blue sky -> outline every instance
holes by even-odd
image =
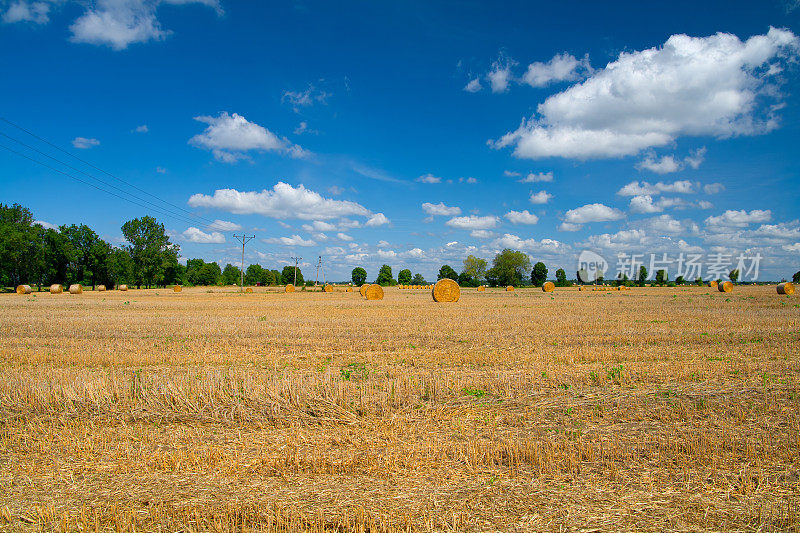
[[[614,267],[635,254],[649,267],[651,254],[666,255],[672,279],[679,271],[678,257],[703,256],[705,278],[710,265],[761,256],[759,279],[781,279],[800,269],[800,217],[798,184],[800,8],[795,1],[672,3],[644,9],[639,2],[583,3],[562,7],[558,3],[414,2],[257,2],[169,0],[0,0],[0,94],[5,118],[171,205],[161,204],[176,217],[116,198],[0,148],[0,202],[25,204],[45,224],[87,223],[113,243],[120,243],[123,221],[150,213],[164,222],[185,256],[238,264],[239,253],[232,229],[256,234],[245,261],[280,269],[293,254],[303,256],[307,272],[322,254],[329,279],[346,279],[354,266],[365,266],[372,278],[383,263],[433,277],[444,262],[457,267],[468,253],[489,259],[505,247],[520,249],[551,267],[575,271],[579,252],[593,249]],[[0,131],[65,162],[70,158],[3,122]],[[70,164],[149,202],[156,200],[72,159]],[[2,136],[0,143],[44,162],[47,158]],[[50,159],[52,166],[76,174]]]

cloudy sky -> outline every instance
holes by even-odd
[[[122,222],[149,213],[164,222],[185,256],[237,264],[240,251],[233,232],[255,233],[245,261],[280,269],[291,256],[302,256],[308,273],[322,254],[329,279],[347,279],[353,266],[366,266],[371,279],[383,263],[433,277],[444,262],[458,268],[468,253],[489,259],[502,248],[513,248],[573,274],[580,251],[594,250],[614,265],[633,253],[666,262],[674,279],[680,256],[718,267],[761,255],[760,279],[782,279],[800,269],[800,5],[794,0],[747,2],[671,2],[645,9],[640,2],[584,2],[562,8],[558,2],[251,2],[228,0],[0,0],[0,98],[4,102],[0,129],[0,202],[25,204],[45,224],[86,223],[111,242],[120,243]]]

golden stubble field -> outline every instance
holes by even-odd
[[[250,295],[229,289],[139,290],[71,295],[0,295],[0,530],[121,531],[800,531],[800,297],[776,295],[774,287],[738,287],[729,295],[707,288],[637,288],[622,292],[537,291],[463,290],[458,304],[435,304],[426,290],[387,289],[383,301],[364,301],[357,293],[281,292],[258,288]]]

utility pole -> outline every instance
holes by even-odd
[[[298,264],[301,259],[302,261],[302,257],[290,257],[295,261],[294,276],[294,284],[292,285],[296,286],[297,270]]]
[[[315,286],[319,285],[318,284],[320,270],[322,270],[323,278],[323,283],[327,283],[326,282],[324,271],[324,268],[321,255],[319,256],[318,257],[318,263],[316,269],[316,275]]]
[[[240,284],[240,292],[244,290],[243,288],[244,280],[244,257],[245,247],[246,243],[255,238],[255,235],[249,236],[245,234],[239,235],[234,234],[233,237],[239,241],[242,245],[242,258],[240,271],[241,277]]]

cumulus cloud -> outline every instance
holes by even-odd
[[[659,182],[655,184],[651,184],[645,181],[641,182],[635,181],[627,184],[616,193],[621,196],[636,196],[649,195],[654,196],[662,193],[693,194],[696,192],[694,184],[687,180],[680,180],[670,183]]]
[[[534,62],[529,65],[526,72],[523,77],[524,82],[533,87],[543,87],[553,82],[568,81],[575,81],[581,79],[592,72],[592,69],[589,62],[588,54],[580,60],[567,53],[555,55],[550,61],[545,63],[541,62]]]
[[[496,227],[500,221],[497,216],[481,216],[471,215],[469,216],[456,217],[447,221],[446,225],[454,228],[468,230],[484,230]]]
[[[376,213],[367,220],[364,225],[367,227],[376,227],[388,224],[391,222],[383,213]]]
[[[527,225],[537,224],[539,220],[538,216],[529,212],[528,210],[518,211],[514,211],[512,210],[505,214],[504,217],[514,224],[529,224]]]
[[[503,174],[507,177],[517,177],[521,176],[521,173],[516,171],[505,170]]]
[[[704,160],[707,149],[703,147],[692,151],[691,155],[684,158],[684,162],[690,167],[697,170]]]
[[[663,211],[663,208],[654,204],[652,196],[648,195],[639,195],[631,198],[630,203],[630,210],[634,213],[654,213]]]
[[[432,184],[436,184],[442,182],[441,178],[428,173],[417,178],[416,181],[418,182]]]
[[[725,186],[720,183],[712,183],[704,186],[703,189],[705,193],[711,195],[719,193],[725,190]]]
[[[495,247],[504,249],[507,248],[531,252],[556,253],[561,251],[567,246],[559,241],[547,238],[538,241],[535,239],[523,239],[514,234],[507,233],[497,239],[492,243]]]
[[[635,166],[639,169],[645,169],[655,173],[662,174],[672,173],[676,172],[682,168],[681,163],[675,159],[674,155],[666,155],[656,159],[652,153]]]
[[[313,84],[309,84],[308,88],[303,91],[284,91],[282,98],[282,102],[287,103],[292,107],[294,112],[299,113],[301,108],[310,106],[316,103],[326,104],[330,94],[317,88]]]
[[[224,236],[221,232],[214,231],[210,233],[206,233],[195,227],[190,227],[183,232],[183,236],[187,241],[196,243],[207,244],[221,244],[227,242]]]
[[[570,232],[576,232],[582,229],[582,226],[579,224],[570,223],[566,222],[562,222],[558,228],[559,231]]]
[[[784,245],[783,244],[782,249],[788,252],[799,253],[800,253],[800,242],[799,242],[789,245]]]
[[[513,78],[511,71],[512,66],[517,63],[512,60],[501,56],[498,60],[493,63],[490,71],[487,75],[487,79],[489,80],[491,89],[493,93],[502,93],[507,91],[510,82]]]
[[[372,215],[365,207],[355,202],[335,200],[322,197],[319,193],[306,188],[302,184],[297,187],[279,181],[271,190],[241,192],[235,189],[220,189],[215,191],[213,195],[195,194],[189,198],[188,203],[191,207],[205,207],[218,209],[236,214],[259,214],[268,217],[282,219],[325,220],[352,215],[367,216]]]
[[[602,222],[618,220],[624,218],[624,213],[616,208],[612,208],[600,203],[594,203],[585,205],[581,207],[567,211],[565,215],[565,222],[572,224],[582,224],[594,222]]]
[[[76,137],[72,140],[72,144],[75,148],[82,149],[88,149],[100,145],[100,141],[94,138]]]
[[[428,202],[422,203],[422,208],[425,213],[432,216],[453,216],[461,214],[461,208],[454,206],[448,206],[441,202],[437,204],[433,204]]]
[[[754,223],[763,223],[771,220],[771,210],[753,210],[749,211],[743,210],[727,210],[722,215],[716,216],[709,216],[705,221],[706,226],[711,229],[730,228],[742,228]]]
[[[494,237],[495,233],[489,230],[473,230],[469,233],[471,237],[479,239],[489,239]]]
[[[49,15],[50,4],[47,2],[30,2],[23,0],[12,2],[2,16],[3,23],[30,22],[37,24],[46,24],[49,20]]]
[[[478,77],[469,81],[465,86],[463,90],[467,92],[474,93],[479,91],[483,88]]]
[[[546,191],[540,191],[536,193],[531,192],[529,199],[530,203],[535,204],[545,204],[554,196]]]
[[[314,246],[318,243],[310,239],[307,240],[298,235],[292,235],[291,237],[287,237],[271,238],[263,239],[263,241],[269,244],[274,244],[291,247],[307,247]]]
[[[222,112],[217,117],[205,116],[194,117],[198,121],[209,125],[201,134],[196,135],[190,139],[189,143],[200,148],[211,150],[217,160],[227,163],[234,163],[239,160],[247,158],[246,151],[272,151],[288,155],[293,158],[300,158],[307,157],[309,153],[297,145],[293,144],[284,137],[279,137],[264,127],[249,121],[244,117],[236,113],[231,115],[226,112]]]
[[[236,223],[217,219],[209,227],[209,228],[220,231],[237,231],[242,230],[242,226]]]
[[[58,226],[54,224],[41,220],[37,220],[33,221],[34,225],[38,224],[47,229],[57,230]]]
[[[136,127],[134,130],[134,132],[139,133],[148,133],[149,131],[149,129],[147,125],[145,124],[146,125],[141,125]]]
[[[555,157],[584,159],[629,156],[648,148],[668,145],[681,136],[714,136],[720,138],[764,133],[777,127],[776,108],[768,104],[782,98],[775,88],[782,65],[796,57],[800,41],[791,31],[771,28],[767,34],[754,36],[742,42],[736,35],[721,33],[707,37],[671,36],[662,47],[620,54],[619,58],[584,81],[548,98],[537,107],[537,114],[522,123],[519,128],[490,143],[496,148],[513,146],[516,157],[533,159]]]
[[[338,233],[337,234],[337,238],[340,240],[348,242],[353,241],[353,237],[347,234],[340,232]]]
[[[312,232],[335,231],[338,227],[334,224],[322,221],[313,221],[313,224],[305,224],[301,226],[305,231]]]
[[[553,172],[551,171],[546,173],[542,172],[536,173],[531,172],[526,176],[518,181],[521,183],[553,182]]]
[[[460,177],[458,180],[459,183],[475,184],[479,181],[476,178],[472,177]]]

